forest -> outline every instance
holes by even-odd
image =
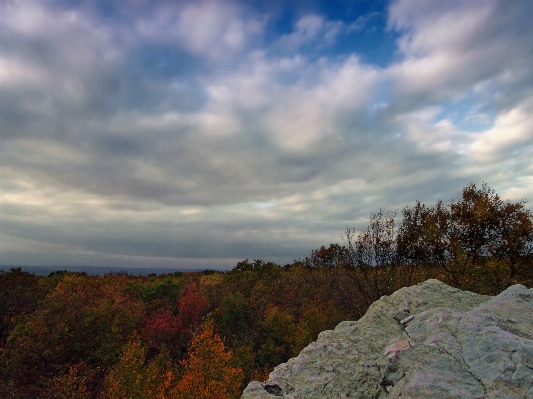
[[[60,271],[41,277],[16,268],[0,271],[0,398],[91,398],[98,399],[133,398],[237,398],[250,380],[265,380],[275,366],[295,356],[324,330],[332,329],[341,321],[359,319],[374,301],[401,288],[434,278],[456,287],[492,296],[517,283],[533,288],[533,216],[525,201],[513,202],[502,200],[496,192],[485,184],[478,186],[472,183],[465,186],[457,199],[428,206],[418,202],[400,211],[380,210],[368,217],[368,224],[363,230],[347,229],[342,244],[331,244],[312,251],[308,256],[283,266],[260,260],[243,260],[228,272],[210,271],[142,276],[114,273],[98,276]]]

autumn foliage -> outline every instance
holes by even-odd
[[[164,352],[148,363],[146,361],[146,350],[139,339],[135,336],[125,347],[122,355],[116,366],[111,369],[105,380],[105,389],[99,398],[104,399],[143,398],[152,398],[159,399],[170,398],[171,392],[175,381],[175,377],[169,357]]]
[[[124,273],[92,277],[81,273],[57,272],[41,277],[16,269],[0,272],[0,398],[69,398],[92,399],[145,398],[237,398],[246,384],[253,379],[264,380],[276,365],[297,354],[324,330],[334,328],[340,321],[359,319],[373,301],[402,288],[434,277],[462,289],[493,295],[516,283],[533,286],[533,217],[523,201],[515,203],[502,200],[489,186],[468,184],[457,199],[428,206],[418,203],[399,212],[380,210],[370,216],[364,230],[348,229],[343,243],[313,250],[309,256],[282,267],[271,262],[242,260],[229,272],[178,273],[138,278]]]
[[[193,339],[189,352],[189,357],[181,362],[184,369],[183,377],[173,392],[173,397],[181,399],[231,399],[239,397],[243,378],[242,368],[232,366],[232,351],[227,351],[221,338],[214,332],[211,324],[207,323],[199,333]]]

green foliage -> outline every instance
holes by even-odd
[[[320,332],[333,329],[339,322],[339,320],[343,320],[343,312],[331,302],[324,305],[319,303],[306,307],[302,316],[296,325],[295,325],[291,351],[291,356],[295,356],[311,342],[317,339]]]
[[[259,350],[258,357],[259,362],[266,368],[272,368],[288,359],[292,354],[292,347],[291,343],[295,330],[295,322],[294,318],[289,311],[275,307],[268,309],[261,324],[264,334],[263,342]]]
[[[8,272],[0,270],[0,347],[4,346],[9,335],[15,325],[26,315],[31,313],[36,310],[51,288],[42,278],[24,271],[20,268],[13,268]]]
[[[180,281],[179,279],[171,278],[166,278],[162,279],[158,278],[150,278],[148,282],[142,285],[138,293],[139,297],[143,302],[148,304],[155,301],[160,304],[165,304],[170,305],[176,303],[182,291],[185,281]]]
[[[230,344],[234,344],[241,341],[245,341],[246,337],[249,333],[249,326],[253,323],[252,316],[248,302],[245,297],[240,291],[235,293],[230,293],[224,297],[220,305],[213,314],[213,318],[216,322],[218,329],[225,341]]]

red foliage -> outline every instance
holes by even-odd
[[[182,358],[186,351],[196,330],[201,326],[203,316],[207,313],[207,297],[198,290],[196,283],[191,283],[185,288],[183,293],[178,300],[177,307],[178,314],[174,316],[170,308],[163,308],[147,315],[144,320],[144,325],[141,331],[141,336],[143,340],[153,352],[159,353],[164,345],[168,348],[175,358]]]
[[[202,318],[207,312],[207,297],[200,292],[199,291],[195,282],[194,282],[185,287],[185,292],[178,301],[178,320],[180,329],[185,332],[190,332],[192,338],[192,334],[201,326]]]
[[[144,342],[151,348],[160,350],[162,345],[165,344],[171,349],[175,346],[179,336],[179,332],[181,331],[180,324],[177,317],[173,315],[170,309],[163,309],[147,315],[144,320],[144,325],[141,331],[141,336]]]

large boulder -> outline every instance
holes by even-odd
[[[307,346],[298,356],[276,367],[266,382],[251,382],[243,393],[242,399],[259,399],[390,398],[510,398],[533,399],[533,290],[520,285],[512,286],[496,297],[485,296],[453,288],[436,280],[429,280],[418,285],[402,289],[375,302],[361,320],[341,322],[334,330],[322,332],[316,341]]]

